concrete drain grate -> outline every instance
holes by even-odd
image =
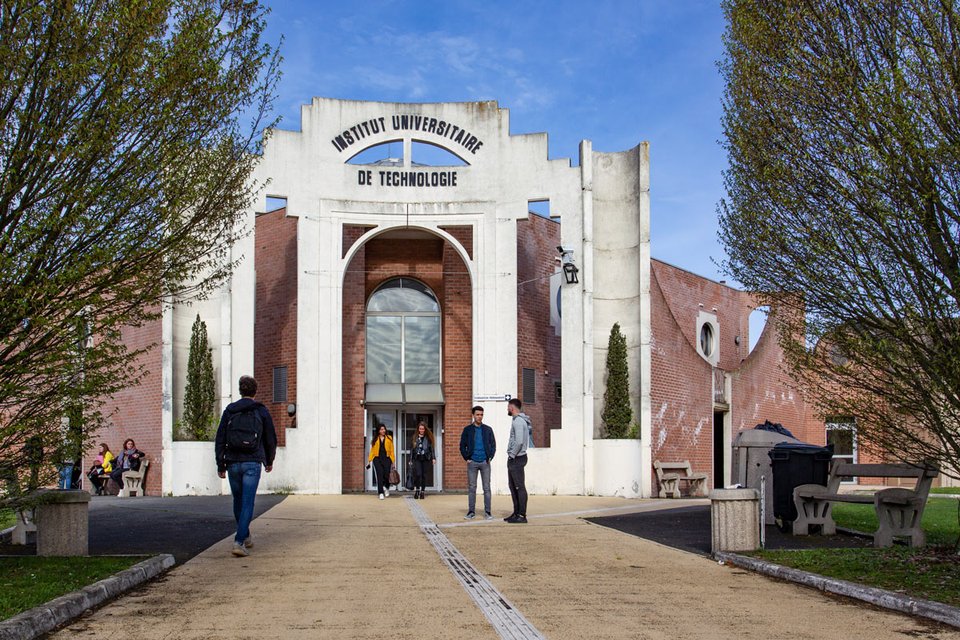
[[[518,640],[545,639],[543,635],[462,555],[424,511],[417,502],[410,498],[406,498],[407,504],[420,528],[434,547],[442,559],[487,618],[501,638]]]

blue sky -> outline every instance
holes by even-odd
[[[299,108],[314,96],[349,99],[412,102],[496,100],[510,111],[511,133],[548,132],[550,158],[570,157],[577,164],[579,141],[589,138],[597,151],[621,151],[647,140],[651,145],[651,232],[654,257],[714,279],[724,278],[716,264],[724,256],[717,239],[716,205],[723,195],[722,174],[727,159],[720,145],[723,83],[715,65],[722,55],[723,19],[718,0],[677,0],[506,2],[364,0],[356,3],[300,0],[264,0],[273,11],[268,18],[268,39],[275,44],[282,34],[283,76],[276,105],[284,128],[299,129]]]

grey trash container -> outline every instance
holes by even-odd
[[[734,440],[733,449],[733,462],[736,474],[734,479],[742,487],[760,490],[760,477],[766,476],[764,499],[764,524],[775,524],[773,484],[773,474],[769,452],[776,444],[784,442],[793,443],[801,443],[796,439],[776,432],[760,429],[748,429],[740,432]]]

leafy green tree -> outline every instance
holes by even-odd
[[[211,438],[215,409],[216,394],[212,355],[208,342],[206,325],[198,314],[192,328],[184,400],[184,409],[183,420],[188,433],[194,440],[207,440]]]
[[[606,360],[606,388],[604,394],[604,407],[601,414],[601,418],[605,426],[605,438],[625,438],[631,429],[632,411],[630,406],[629,389],[629,378],[626,337],[621,333],[619,323],[615,323],[611,329]]]
[[[62,417],[77,399],[82,399],[84,433],[90,435],[103,420],[98,400],[138,382],[143,372],[139,352],[125,347],[121,333],[158,317],[165,300],[204,295],[224,281],[231,267],[228,251],[260,186],[250,181],[278,78],[279,56],[262,41],[266,10],[253,0],[51,0],[47,2],[13,2],[0,5],[0,191],[0,468],[8,480],[27,439],[47,451],[57,449]],[[82,322],[91,338],[78,350],[75,327]],[[2,500],[15,501],[16,490],[8,490]]]
[[[908,461],[931,459],[960,470],[960,182],[960,13],[950,0],[810,0],[799,2],[724,0],[726,57],[721,66],[726,82],[724,126],[730,165],[725,176],[728,197],[720,204],[721,238],[728,252],[727,272],[771,304],[789,366],[826,416],[855,417],[864,443]]]

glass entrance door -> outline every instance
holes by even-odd
[[[427,428],[434,436],[434,448],[438,460],[428,468],[425,483],[426,489],[438,491],[442,489],[442,454],[439,419],[440,411],[433,408],[416,409],[380,408],[367,406],[366,444],[364,461],[368,459],[371,446],[376,438],[380,424],[384,425],[393,439],[397,466],[401,479],[401,484],[398,490],[403,490],[407,475],[411,470],[408,464],[411,458],[410,449],[416,441],[417,426],[420,421],[424,422]],[[365,472],[366,491],[376,491],[376,482],[373,466]]]
[[[382,409],[368,408],[367,415],[367,422],[365,442],[364,460],[368,461],[371,448],[377,437],[380,425],[384,425],[387,430],[387,434],[393,438],[395,451],[397,447],[397,411],[393,409]],[[375,468],[372,464],[365,472],[365,482],[367,490],[376,490],[377,484],[375,474]]]
[[[401,452],[402,471],[401,475],[405,482],[407,473],[412,473],[412,451],[417,439],[418,424],[423,421],[427,430],[428,437],[433,436],[434,451],[437,456],[437,464],[428,464],[426,468],[425,486],[427,490],[437,490],[441,489],[438,483],[440,475],[439,471],[441,463],[440,459],[436,420],[438,412],[434,411],[410,411],[401,413],[404,446]]]

